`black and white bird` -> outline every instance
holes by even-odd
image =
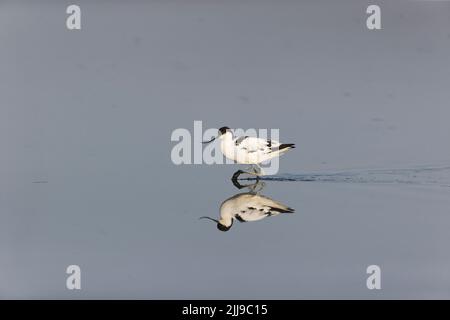
[[[293,213],[295,210],[287,206],[268,197],[251,192],[249,193],[241,193],[229,198],[222,203],[220,207],[220,216],[219,220],[204,216],[199,219],[208,219],[217,223],[217,228],[221,231],[227,231],[232,227],[234,219],[240,222],[251,222],[260,220],[272,216],[276,216],[282,213]]]
[[[248,164],[252,165],[250,168],[251,172],[245,172],[247,173],[259,176],[265,174],[259,164],[281,155],[293,148],[295,148],[295,144],[290,143],[288,144],[282,144],[277,141],[248,136],[234,137],[230,128],[226,127],[223,127],[219,129],[217,138],[220,140],[220,145],[221,151],[225,157],[234,161],[240,164]],[[209,143],[215,140],[217,137],[214,137],[210,140],[202,143]]]

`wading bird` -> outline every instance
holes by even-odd
[[[217,137],[213,137],[210,141],[205,141],[202,143],[209,143],[213,141],[217,138],[220,140],[220,145],[221,151],[225,157],[234,161],[240,164],[249,164],[252,166],[242,173],[246,173],[258,176],[265,174],[260,166],[261,163],[283,154],[289,150],[295,148],[295,144],[282,144],[278,141],[246,136],[234,137],[230,128],[226,127],[223,127],[219,129]]]

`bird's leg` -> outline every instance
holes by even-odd
[[[259,179],[257,176],[257,182],[249,186],[248,187],[250,191],[251,192],[257,194],[262,191],[265,186],[265,183],[263,181],[259,181]]]
[[[245,187],[247,186],[245,185],[243,185],[238,182],[238,177],[245,172],[241,170],[237,170],[233,175],[231,179],[233,184],[236,188],[241,189]]]
[[[258,176],[256,177],[265,175],[265,173],[263,169],[257,164],[252,164],[251,166],[244,171],[241,172],[243,173],[247,173],[247,174],[256,176]]]
[[[255,164],[254,167],[255,174],[258,176],[262,176],[265,175],[264,170],[257,164]]]
[[[245,173],[251,175],[258,176],[258,172],[257,171],[253,165],[251,165],[251,166],[247,168],[243,171],[241,169],[241,173]]]
[[[240,170],[236,171],[233,175],[231,179],[234,186],[238,188],[238,189],[242,189],[242,188],[251,186],[254,184],[248,185],[243,185],[238,182],[238,180],[256,180],[256,182],[257,184],[259,180],[259,176],[258,174],[254,168],[250,167],[251,168],[247,168],[246,171]],[[255,178],[245,178],[239,179],[239,178],[241,174],[247,174],[253,176],[255,176]]]
[[[255,183],[247,184],[240,184],[238,180],[240,175],[247,172],[240,170],[239,170],[235,172],[231,178],[231,181],[236,188],[240,189],[247,188],[252,192],[252,190],[256,189],[256,185],[257,185],[260,183],[259,178],[257,175],[256,178],[253,178],[257,181]],[[265,186],[263,185],[262,185],[259,191],[255,191],[258,192]],[[246,180],[250,180],[250,178],[246,178],[248,179],[243,179]]]
[[[254,171],[253,165],[250,166],[244,169],[245,172],[249,173],[253,173]]]

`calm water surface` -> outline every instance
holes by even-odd
[[[358,1],[324,2],[267,1],[221,2],[206,4],[200,1],[142,2],[79,2],[82,8],[82,31],[65,30],[65,4],[5,1],[0,8],[0,298],[450,298],[450,194],[448,170],[421,170],[449,166],[450,37],[449,2],[381,1],[383,31],[369,31],[365,27],[365,6]],[[293,208],[296,212],[249,223],[235,223],[228,232],[219,232],[213,222],[198,219],[202,216],[218,217],[221,202],[245,190],[237,190],[229,179],[238,166],[174,165],[170,159],[172,131],[178,128],[193,129],[193,120],[202,120],[205,128],[280,128],[280,139],[298,146],[281,159],[280,178],[295,181],[267,181],[260,193]],[[68,291],[65,286],[67,265],[78,264],[82,271],[82,291]],[[381,291],[366,289],[367,265],[378,264],[382,269]]]

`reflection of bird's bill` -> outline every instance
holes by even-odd
[[[230,224],[228,225],[221,223],[221,221],[211,218],[212,217],[203,216],[198,219],[208,219],[213,221],[217,223],[217,228],[221,231],[225,232],[229,230],[233,224],[233,220],[231,218]]]
[[[206,216],[203,216],[198,219],[208,219],[213,221],[217,223],[219,223],[219,221],[210,217]]]

